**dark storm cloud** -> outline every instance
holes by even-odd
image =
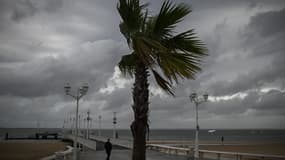
[[[236,38],[240,38],[240,41],[233,47],[239,47],[241,52],[230,55],[226,58],[222,58],[222,61],[219,60],[221,56],[226,56],[228,52],[233,52],[219,40],[221,35],[219,31],[225,32],[228,26],[224,25],[217,25],[214,36],[217,40],[212,39],[208,46],[212,54],[217,55],[208,59],[206,67],[216,67],[218,63],[224,63],[224,60],[233,62],[231,66],[235,66],[236,60],[240,61],[240,65],[233,69],[237,71],[235,78],[230,80],[227,78],[212,82],[207,87],[213,95],[222,95],[233,94],[256,88],[262,88],[268,83],[274,83],[279,81],[284,89],[285,69],[284,71],[285,65],[284,61],[285,57],[284,50],[285,37],[284,22],[280,19],[285,16],[285,8],[280,10],[274,11],[263,12],[251,17],[249,22]],[[214,72],[209,75],[215,76]],[[226,70],[223,67],[221,71]],[[220,47],[226,47],[221,49]],[[247,61],[250,64],[246,64]]]
[[[72,53],[73,56],[57,58],[49,57],[32,61],[29,63],[19,64],[20,67],[0,68],[2,75],[0,78],[0,84],[1,88],[0,95],[11,95],[29,97],[45,96],[45,95],[61,93],[63,92],[62,88],[65,83],[70,82],[71,84],[75,84],[79,81],[92,83],[96,83],[98,86],[94,85],[94,91],[95,90],[104,83],[104,79],[108,77],[112,71],[118,60],[118,57],[113,56],[113,53],[118,52],[123,52],[124,50],[119,46],[120,44],[115,41],[109,40],[99,41],[92,43],[86,42],[88,43],[83,44],[81,48],[76,50]],[[106,45],[110,45],[111,47],[105,48]],[[98,59],[99,54],[103,55]],[[104,62],[110,62],[110,64]]]
[[[254,29],[254,32],[258,33],[262,36],[264,37],[273,36],[276,34],[283,34],[285,30],[285,23],[283,19],[284,19],[285,13],[285,8],[281,9],[283,10],[277,11],[271,11],[257,14],[257,15],[252,17],[249,26],[250,28]]]
[[[285,106],[284,108],[285,100],[285,93],[277,90],[273,90],[259,97],[261,98],[256,102],[257,104],[253,106],[254,109],[259,110],[271,110],[277,113],[274,114],[280,114],[284,115],[285,113]]]
[[[35,98],[28,98],[9,96],[1,96],[0,101],[1,99],[1,105],[0,109],[1,113],[6,113],[1,115],[0,121],[2,126],[7,127],[36,127],[37,120],[42,123],[42,127],[61,127],[62,123],[62,116],[72,111],[72,109],[69,105],[60,104],[61,98],[57,95],[52,96],[48,96]]]
[[[33,5],[29,0],[25,0],[27,1],[19,1],[17,4],[17,2],[12,4],[13,9],[12,7],[13,13],[12,11],[11,19],[18,22],[19,21],[29,16],[33,16],[35,14],[36,10],[36,9]]]
[[[8,20],[12,20],[18,22],[28,17],[30,17],[34,15],[38,12],[43,11],[50,12],[54,12],[61,8],[63,4],[63,0],[15,0],[1,0],[0,5],[1,20],[2,24],[7,23]]]
[[[117,112],[120,127],[128,128],[133,118],[131,109],[132,99],[132,81],[124,79],[120,76],[116,77],[114,68],[122,55],[130,52],[123,37],[119,31],[120,18],[116,10],[117,1],[89,0],[78,1],[60,0],[2,0],[0,4],[0,108],[0,125],[8,127],[35,126],[35,120],[46,121],[46,126],[61,126],[64,118],[74,114],[75,104],[72,98],[64,95],[62,86],[69,81],[74,90],[83,82],[88,82],[90,86],[89,92],[80,102],[80,112],[85,113],[90,109],[93,117],[104,116],[104,127],[112,127],[112,120],[113,112]],[[236,97],[232,99],[208,102],[200,106],[201,120],[202,127],[238,127],[242,124],[246,127],[285,127],[285,125],[273,125],[284,116],[284,92],[279,91],[285,86],[284,69],[284,23],[281,19],[284,15],[285,1],[270,1],[193,1],[179,0],[175,3],[183,2],[191,5],[193,12],[179,26],[178,31],[194,28],[199,36],[206,44],[209,50],[209,56],[205,58],[202,66],[203,72],[197,74],[196,80],[182,80],[176,87],[176,97],[170,97],[156,88],[156,84],[150,79],[151,86],[150,109],[150,122],[152,128],[185,128],[194,127],[194,110],[193,105],[189,100],[189,94],[194,91],[208,91],[211,96],[229,96],[240,92],[248,94],[244,98]],[[150,2],[151,14],[157,13],[163,1],[144,1]],[[276,86],[281,89],[262,93],[258,90],[269,86]]]
[[[1,1],[1,25],[0,32],[1,36],[0,55],[1,59],[0,70],[1,71],[0,84],[1,89],[0,94],[2,98],[0,105],[3,109],[1,123],[5,122],[5,126],[17,126],[15,123],[26,120],[28,124],[39,117],[46,119],[53,117],[56,119],[63,119],[67,110],[63,109],[59,105],[74,105],[72,99],[65,99],[64,103],[58,103],[63,100],[59,98],[52,98],[52,94],[60,97],[64,96],[63,88],[64,84],[68,82],[75,88],[84,82],[88,82],[90,85],[89,95],[97,91],[105,85],[106,79],[111,76],[115,66],[119,60],[119,56],[126,53],[126,45],[121,42],[112,39],[121,39],[119,38],[113,38],[119,20],[113,16],[116,11],[110,9],[115,7],[113,3],[100,3],[93,1],[87,1],[83,3],[78,3],[75,1],[69,1],[45,0],[43,1]],[[27,114],[21,114],[18,119],[13,119],[14,115],[10,115],[9,108],[12,113],[18,113],[21,109],[25,110]],[[38,105],[44,106],[45,110],[41,111],[39,107],[31,103],[32,99],[38,99]],[[87,106],[94,104],[92,100]],[[25,102],[23,107],[21,107],[21,102]],[[6,117],[4,112],[9,112]],[[29,126],[19,124],[18,126]],[[103,14],[105,18],[101,18]]]
[[[107,95],[103,95],[105,100],[109,103],[104,107],[104,110],[118,111],[122,109],[122,108],[129,107],[131,106],[131,102],[130,104],[132,98],[130,92],[130,87],[122,89],[118,89],[115,91],[111,93],[113,94]]]
[[[271,115],[280,115],[284,116],[285,112],[284,103],[285,93],[277,90],[273,90],[266,93],[261,93],[256,91],[252,91],[248,92],[246,97],[245,98],[241,98],[237,97],[231,100],[224,100],[214,101],[210,103],[204,108],[205,112],[212,113],[214,114],[223,116],[224,115],[239,115],[244,114],[248,111],[250,110],[254,110],[256,115],[257,114],[264,114],[264,112]]]
[[[34,14],[36,10],[30,1],[26,1],[18,0],[20,1],[12,0],[2,0],[0,3],[0,11],[1,15],[0,18],[2,26],[10,20],[18,21],[26,17],[34,15]]]

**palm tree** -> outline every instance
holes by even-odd
[[[207,55],[207,50],[202,42],[196,37],[193,29],[177,34],[175,33],[175,29],[178,23],[182,21],[191,11],[190,7],[187,5],[182,3],[177,5],[167,0],[163,4],[158,14],[154,16],[148,14],[147,8],[148,4],[140,4],[140,0],[118,0],[117,9],[122,19],[120,26],[120,30],[126,39],[131,52],[130,54],[124,55],[118,65],[123,74],[126,75],[134,76],[135,80],[133,90],[133,104],[132,108],[134,113],[134,120],[130,126],[133,138],[133,149],[132,160],[145,160],[146,140],[146,135],[149,130],[148,123],[149,101],[149,88],[148,78],[151,72],[157,83],[163,90],[172,95],[174,95],[173,86],[180,79],[194,79],[194,75],[202,69],[199,67],[202,57]]]

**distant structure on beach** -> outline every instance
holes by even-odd
[[[214,130],[210,130],[207,132],[212,133],[216,132],[217,131],[213,129]]]

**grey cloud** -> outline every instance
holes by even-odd
[[[265,67],[264,70],[258,71],[253,71],[247,74],[241,75],[239,77],[232,81],[220,81],[213,83],[211,83],[208,87],[209,92],[214,95],[217,96],[232,94],[234,94],[240,92],[245,92],[252,89],[259,89],[263,87],[266,87],[266,84],[271,83],[276,83],[276,81],[281,81],[282,88],[284,88],[284,74],[283,60],[279,59],[277,59],[273,62],[275,65]],[[283,55],[282,57],[279,58],[283,58]]]
[[[284,46],[283,44],[285,40],[285,24],[282,19],[285,15],[285,8],[281,9],[282,10],[263,12],[258,14],[252,17],[251,18],[249,23],[244,32],[245,44],[244,42],[245,49],[251,49],[251,47],[254,51],[253,55],[265,56],[274,54],[278,54],[284,50]]]
[[[275,90],[273,90],[261,96],[259,100],[257,100],[257,104],[254,106],[252,107],[258,110],[273,110],[278,114],[285,114],[285,105],[284,107],[285,101],[285,93]]]
[[[264,114],[268,116],[269,115],[280,115],[284,116],[285,112],[284,103],[284,99],[285,97],[284,92],[279,91],[275,90],[273,90],[266,93],[262,93],[258,91],[251,91],[247,92],[248,95],[243,99],[237,97],[233,99],[229,100],[223,100],[211,102],[209,102],[203,110],[207,113],[209,113],[222,116],[229,115],[241,115],[245,114],[250,110],[254,110],[254,114],[256,115],[260,115],[264,116]]]
[[[131,98],[132,100],[131,91],[131,86],[126,86],[128,87],[124,88],[117,89],[110,94],[101,94],[99,99],[103,100],[103,99],[107,102],[108,102],[106,106],[102,109],[106,110],[119,111],[124,108],[127,107],[131,107]]]
[[[27,1],[18,1],[18,3],[16,3],[12,4],[13,10],[13,12],[11,16],[11,19],[15,21],[19,21],[27,17],[32,16],[35,14],[36,10],[36,9],[33,5],[29,0],[25,0]]]
[[[86,112],[89,107],[93,115],[103,114],[106,127],[112,127],[112,112],[117,110],[120,126],[128,128],[132,119],[131,100],[132,85],[128,84],[122,88],[117,88],[110,94],[99,93],[100,88],[104,88],[112,75],[121,55],[130,52],[119,30],[118,26],[120,19],[116,10],[116,1],[90,0],[79,1],[35,0],[28,1],[1,1],[0,10],[0,74],[0,96],[0,126],[34,126],[37,118],[41,116],[43,120],[56,119],[56,126],[60,126],[64,117],[74,113],[74,103],[73,99],[64,95],[62,86],[69,81],[74,90],[81,82],[88,81],[90,90],[80,103],[80,112]],[[203,72],[198,74],[196,80],[183,80],[176,86],[176,98],[155,96],[150,97],[150,119],[152,128],[183,128],[194,127],[194,108],[188,97],[192,91],[208,91],[210,95],[227,95],[239,92],[247,92],[248,96],[244,99],[235,99],[217,102],[210,102],[200,106],[201,122],[203,127],[218,127],[222,125],[226,127],[238,126],[242,124],[247,127],[269,127],[284,116],[283,101],[285,94],[277,91],[262,94],[251,90],[262,88],[269,84],[281,84],[285,87],[284,68],[284,31],[281,27],[284,23],[275,21],[285,13],[280,7],[284,6],[284,1],[207,1],[207,2],[179,0],[174,2],[182,2],[190,4],[194,12],[179,25],[178,31],[190,28],[195,28],[199,36],[206,42],[210,56],[205,59],[202,66]],[[159,7],[163,1],[152,1],[151,6],[151,13],[157,13]],[[15,21],[11,20],[13,13]],[[283,126],[272,125],[276,127],[285,127]],[[54,126],[51,121],[49,126]],[[246,125],[242,123],[249,121]],[[266,122],[263,126],[262,122]]]
[[[285,30],[285,23],[283,19],[284,19],[285,13],[285,8],[284,8],[279,11],[271,11],[257,14],[257,15],[252,17],[250,22],[249,27],[254,29],[254,32],[256,32],[260,34],[262,36],[266,37],[270,36],[274,36],[276,34],[280,33],[282,34]]]
[[[0,49],[0,62],[7,63],[17,62],[21,62],[26,61],[32,57],[33,56],[26,55],[28,56],[24,56],[18,53],[4,50],[5,49]]]
[[[42,0],[38,1],[30,0],[2,0],[0,3],[2,15],[1,21],[2,21],[4,17],[9,18],[14,21],[18,22],[25,18],[30,17],[34,15],[38,12],[43,11],[41,10],[48,12],[54,12],[61,8],[63,4],[63,0]],[[10,19],[5,19],[8,20]]]
[[[284,82],[285,78],[284,71],[284,61],[285,57],[283,53],[284,49],[285,36],[284,27],[279,27],[283,25],[283,21],[279,18],[283,16],[285,10],[283,9],[279,11],[273,11],[263,12],[251,17],[249,24],[244,28],[243,32],[240,36],[240,39],[245,40],[239,44],[237,43],[236,47],[240,47],[240,49],[243,53],[239,56],[230,56],[233,66],[237,59],[241,65],[239,67],[245,71],[241,72],[237,72],[236,78],[232,79],[225,78],[224,80],[220,80],[208,83],[207,86],[212,94],[217,95],[223,95],[232,94],[266,86],[267,83],[276,83],[276,81],[280,81],[282,86],[284,89]],[[218,54],[209,60],[211,64],[205,67],[215,67],[217,62],[217,57],[227,55],[223,53],[224,54]],[[215,49],[215,46],[225,46],[220,43],[215,42],[218,43],[214,46],[210,45],[210,49],[213,48],[213,55],[218,51],[230,52],[227,50]],[[237,71],[239,70],[236,68],[231,69]],[[239,54],[233,53],[237,55]],[[238,57],[245,57],[241,58]]]
[[[41,96],[58,93],[62,93],[62,88],[65,83],[69,82],[75,84],[81,81],[88,82],[91,84],[96,83],[95,87],[101,86],[106,78],[110,75],[118,61],[118,57],[113,56],[114,53],[121,53],[125,50],[115,41],[107,41],[101,41],[83,44],[81,49],[75,50],[70,57],[61,57],[58,59],[52,57],[48,57],[43,59],[35,59],[29,63],[25,63],[18,66],[7,68],[1,68],[2,74],[0,84],[1,88],[3,88],[0,92],[1,95],[14,95],[32,97],[37,96]]]
[[[38,0],[36,1],[32,1],[35,3],[44,3],[41,5],[42,4],[38,4],[43,7],[41,8],[43,8],[48,12],[55,12],[62,8],[64,4],[64,0],[44,0],[38,1]]]
[[[61,127],[62,119],[59,115],[63,115],[71,111],[69,106],[62,106],[61,110],[56,112],[56,107],[59,107],[57,103],[62,100],[58,95],[54,95],[52,96],[33,98],[26,98],[11,96],[2,96],[0,99],[1,105],[0,109],[1,113],[0,119],[1,125],[4,125],[5,127],[12,126],[16,127],[16,123],[22,123],[24,127],[35,127],[37,121],[45,122],[47,126],[45,127],[52,127],[49,125],[54,123],[57,127]]]

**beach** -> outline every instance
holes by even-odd
[[[213,133],[208,133],[208,130],[201,130],[201,134],[199,136],[200,149],[203,150],[250,153],[255,154],[285,155],[285,130],[220,130]],[[12,140],[4,141],[0,141],[0,160],[18,160],[22,159],[31,160],[38,159],[53,154],[55,151],[64,150],[65,144],[57,140]],[[158,129],[156,130],[151,130],[150,139],[148,144],[158,144],[188,148],[188,145],[194,146],[194,136],[195,130],[182,130]],[[9,133],[9,138],[26,138],[33,137],[38,130],[34,129],[17,128],[15,129],[4,129],[0,130],[0,136],[5,137],[5,133]],[[118,130],[119,138],[123,140],[132,140],[130,130],[126,129]],[[113,130],[109,129],[104,129],[101,134],[105,137],[112,137]],[[41,129],[42,132],[55,133],[60,133],[61,129]],[[98,130],[91,130],[91,135],[96,136]],[[223,146],[220,138],[221,136],[225,136],[224,145]]]
[[[43,157],[51,155],[55,152],[61,150],[65,150],[66,143],[56,140],[11,140],[7,141],[0,141],[0,159],[3,160],[38,160]]]
[[[232,152],[247,153],[258,154],[281,155],[285,156],[285,143],[266,143],[262,144],[246,144],[228,145],[204,145],[200,146],[200,149],[203,150],[219,151]]]

